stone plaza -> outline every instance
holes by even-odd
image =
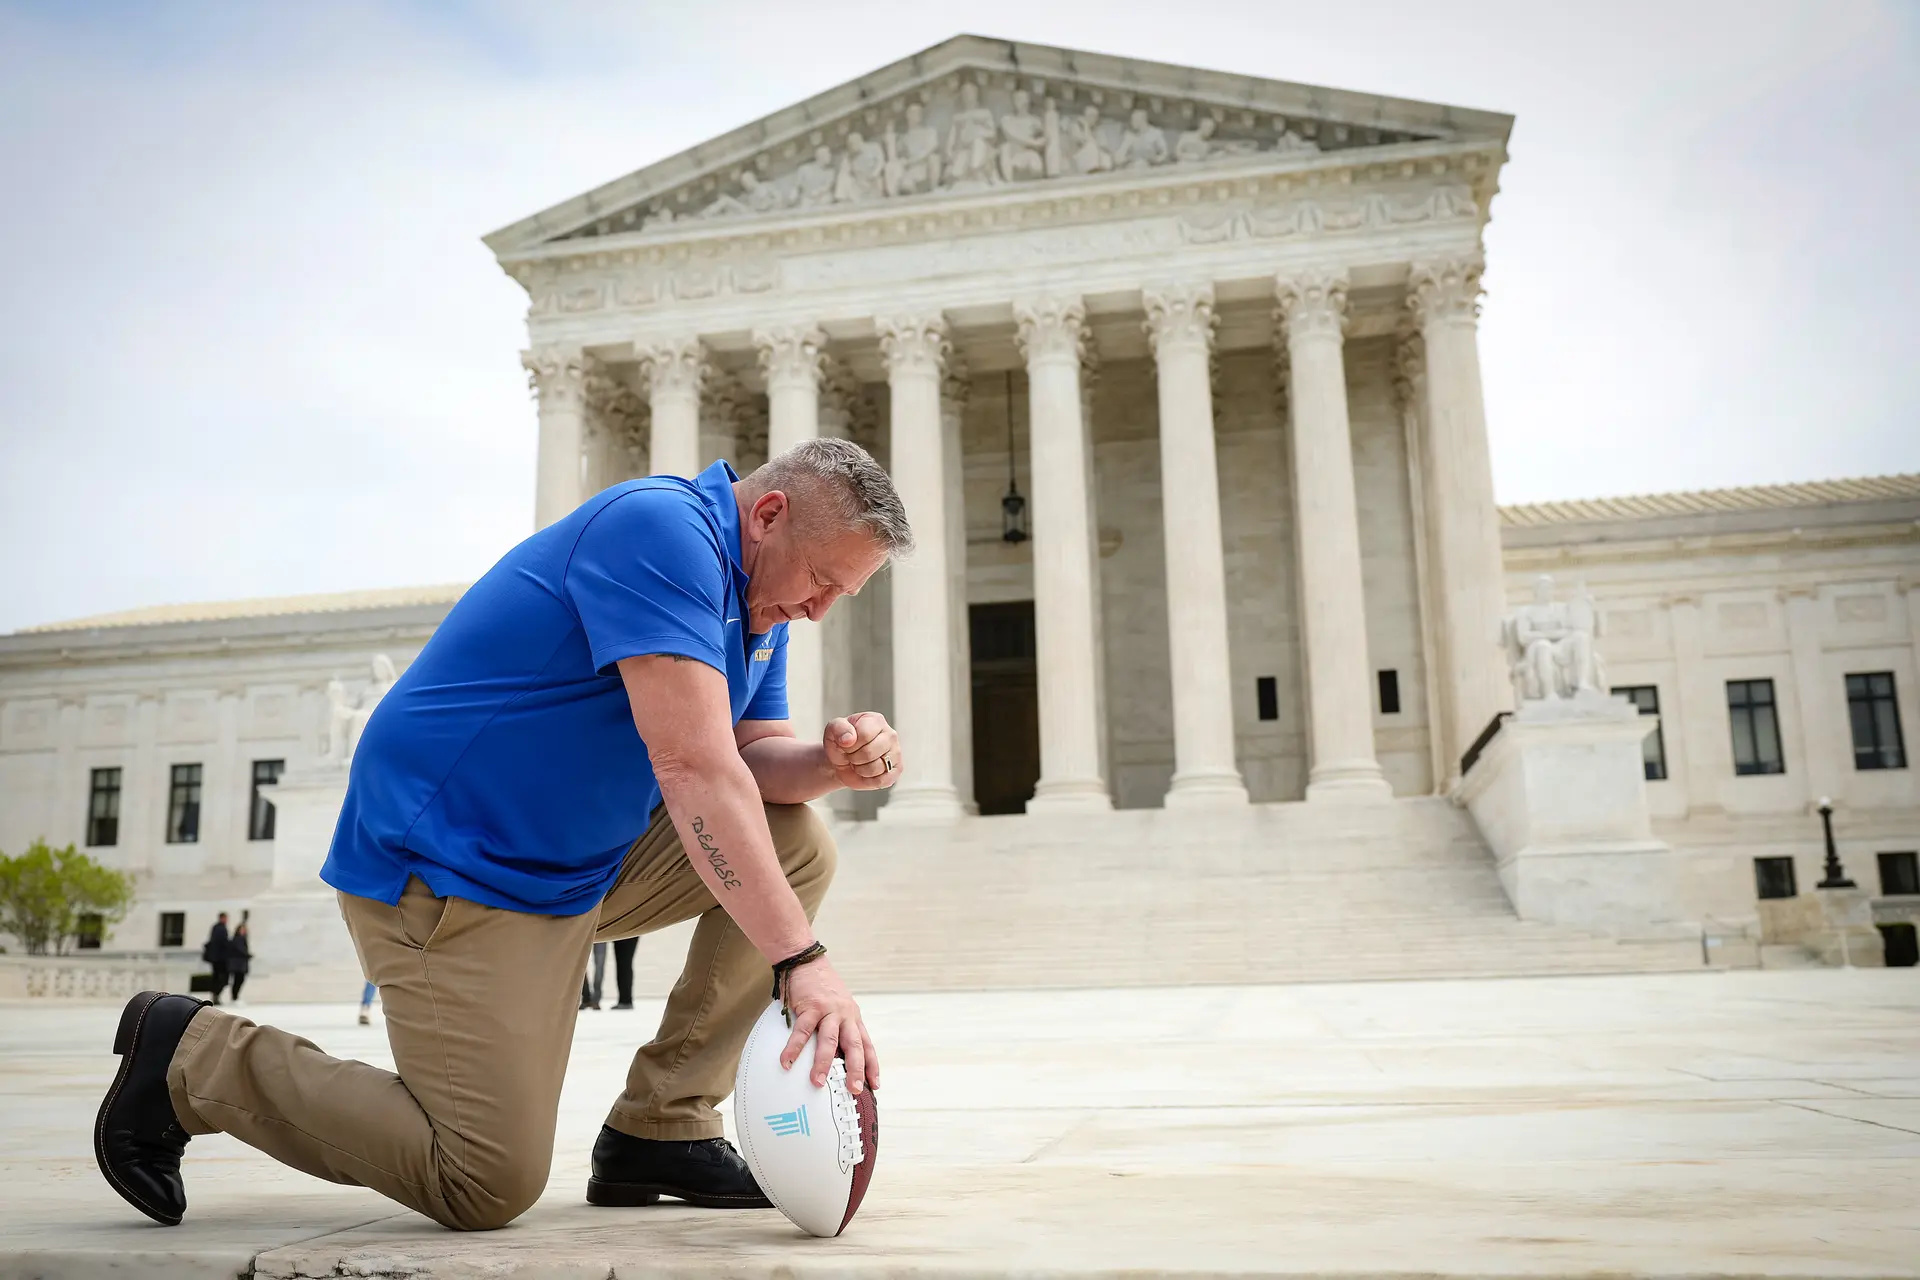
[[[775,1211],[605,1210],[584,1203],[587,1149],[633,1045],[659,1006],[581,1016],[548,1194],[511,1228],[479,1236],[451,1234],[365,1190],[317,1183],[220,1134],[194,1140],[185,1160],[191,1204],[180,1228],[158,1229],[121,1204],[93,1169],[86,1144],[94,1107],[111,1074],[112,1005],[9,1005],[0,1016],[1,1280],[384,1276],[450,1278],[929,1276],[1547,1276],[1888,1278],[1920,1276],[1920,988],[1898,969],[875,997],[863,1002],[887,1062],[876,1182],[862,1213],[840,1240],[807,1239]],[[388,1065],[382,1029],[354,1027],[352,1004],[245,1009],[341,1053]]]

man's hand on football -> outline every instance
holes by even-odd
[[[846,1061],[848,1089],[855,1094],[880,1084],[879,1059],[856,1002],[827,959],[820,958],[794,968],[787,976],[787,1005],[792,1014],[792,1031],[779,1059],[783,1068],[793,1068],[810,1037],[819,1032],[810,1079],[816,1087],[824,1086],[837,1048]]]
[[[903,759],[897,733],[879,712],[859,712],[850,717],[833,719],[825,728],[823,739],[827,760],[840,786],[855,790],[889,789],[901,776]]]

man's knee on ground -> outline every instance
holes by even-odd
[[[790,882],[816,884],[823,889],[832,879],[837,863],[837,846],[827,825],[812,806],[804,804],[791,805],[767,804],[765,808],[771,836],[777,854]]]
[[[506,1226],[533,1205],[544,1191],[550,1170],[549,1164],[535,1162],[514,1166],[505,1166],[478,1176],[447,1170],[443,1175],[446,1195],[433,1215],[441,1224],[455,1230],[470,1231],[492,1230]]]

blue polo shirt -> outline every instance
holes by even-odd
[[[321,878],[342,892],[396,904],[410,876],[418,875],[434,893],[535,914],[572,915],[595,909],[616,875],[627,846],[645,830],[661,794],[615,664],[631,655],[680,654],[707,663],[727,676],[732,719],[787,719],[784,622],[763,636],[749,635],[733,469],[720,461],[692,481],[661,475],[617,484],[514,548],[462,597],[372,715],[352,758],[348,791]]]

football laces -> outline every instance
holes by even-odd
[[[856,1102],[847,1086],[847,1074],[843,1059],[835,1058],[830,1067],[827,1085],[837,1138],[837,1156],[841,1172],[846,1173],[865,1159]]]

